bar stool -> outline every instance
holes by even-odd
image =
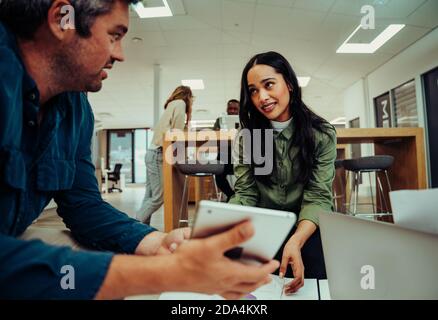
[[[189,177],[206,177],[210,176],[213,178],[215,190],[217,198],[219,198],[219,190],[216,183],[215,175],[223,173],[225,169],[225,165],[218,163],[209,163],[205,164],[197,162],[195,163],[176,163],[175,165],[181,174],[185,175],[184,185],[181,204],[179,212],[179,225],[182,223],[188,223],[188,219],[182,219],[182,214],[184,206],[183,202],[187,194],[189,186]]]
[[[341,208],[339,208],[338,203],[338,199],[343,199],[345,196],[344,180],[341,178],[336,174],[335,179],[335,184],[333,187],[333,207],[336,213],[337,212],[343,212],[344,207],[345,203],[343,201]],[[336,172],[339,169],[343,169],[343,159],[338,159],[336,160],[335,161],[335,168]],[[336,186],[340,186],[340,190],[336,190]],[[337,192],[340,191],[340,193]]]
[[[368,173],[370,182],[371,203],[373,208],[373,214],[361,214],[359,215],[372,216],[383,216],[388,215],[389,210],[383,190],[382,182],[378,173],[384,173],[389,191],[391,191],[391,187],[387,171],[393,163],[394,157],[387,155],[379,155],[377,156],[364,157],[353,159],[343,160],[343,167],[348,171],[353,172],[353,179],[349,202],[349,210],[352,215],[358,215],[357,211],[359,188],[362,173]],[[375,172],[377,180],[376,191],[376,196],[378,196],[381,205],[384,205],[385,213],[377,213],[377,207],[374,203],[374,197],[372,189],[371,176],[371,172]],[[351,212],[353,192],[355,193],[353,211]]]

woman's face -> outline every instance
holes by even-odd
[[[291,112],[289,104],[290,100],[290,94],[292,89],[287,84],[282,74],[276,72],[276,70],[270,66],[260,64],[262,65],[256,65],[250,69],[247,76],[248,86],[252,101],[254,105],[260,113],[270,120],[274,121],[283,122],[289,120],[291,117]]]

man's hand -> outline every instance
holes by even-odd
[[[149,234],[142,240],[136,249],[135,254],[138,255],[145,255],[147,256],[161,254],[169,254],[176,250],[179,245],[190,238],[190,228],[180,228],[172,231],[168,234],[156,231]]]
[[[238,299],[242,297],[246,294],[271,281],[270,274],[276,270],[279,266],[279,262],[273,260],[260,266],[246,265],[240,262],[232,260],[224,256],[224,252],[235,247],[251,238],[254,233],[254,228],[250,222],[245,222],[238,225],[226,232],[203,239],[195,239],[182,243],[172,256],[176,258],[175,262],[178,273],[172,281],[173,285],[177,286],[180,291],[184,291],[199,292],[211,294],[218,294],[228,299]]]

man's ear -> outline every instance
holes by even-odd
[[[47,19],[48,26],[54,37],[60,40],[62,40],[73,33],[70,32],[75,29],[75,13],[73,7],[68,0],[54,0],[48,12]]]

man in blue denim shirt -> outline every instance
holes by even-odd
[[[188,237],[188,229],[178,229],[166,235],[129,217],[103,201],[99,192],[92,162],[90,145],[94,127],[92,110],[83,91],[98,92],[108,74],[103,69],[110,69],[116,61],[124,61],[120,42],[128,29],[129,16],[128,5],[137,1],[119,0],[99,0],[95,1],[75,0],[1,0],[0,8],[0,298],[65,299],[119,298],[137,294],[158,293],[164,291],[191,291],[220,294],[228,298],[237,298],[270,280],[268,275],[278,267],[278,262],[272,261],[260,267],[245,266],[224,257],[223,252],[250,238],[253,232],[251,224],[245,222],[225,233],[202,240],[182,241]],[[26,241],[19,238],[27,228],[40,214],[52,198],[58,204],[58,212],[76,240],[95,251],[75,251],[67,247],[55,247],[38,240]],[[66,265],[74,270],[74,285],[66,289],[61,283]],[[76,25],[67,27],[64,20],[71,11],[65,9],[74,8]]]

